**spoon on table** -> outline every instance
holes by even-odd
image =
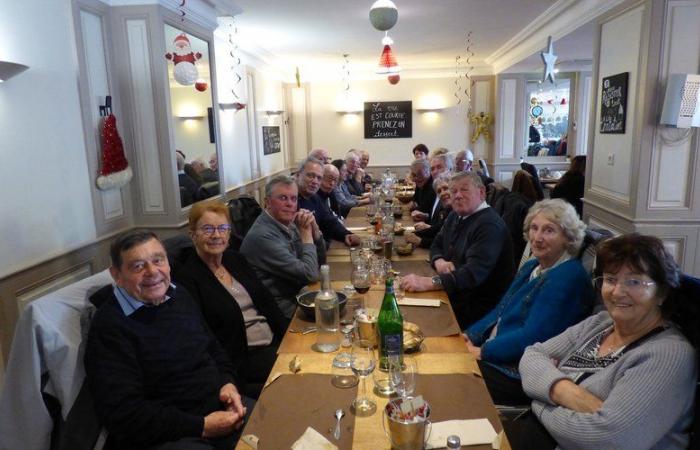
[[[333,433],[333,437],[337,440],[341,439],[340,438],[340,422],[342,418],[345,414],[343,410],[341,409],[337,409],[334,414],[337,420],[337,422]]]

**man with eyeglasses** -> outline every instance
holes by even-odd
[[[254,270],[256,274],[273,296],[286,317],[291,318],[296,308],[295,296],[301,288],[319,279],[319,266],[325,262],[325,242],[312,213],[304,209],[298,209],[298,188],[294,179],[284,174],[271,178],[265,188],[265,208],[253,224],[244,239],[240,250]]]
[[[164,247],[153,232],[131,231],[116,237],[110,249],[112,264],[110,271],[115,283],[93,318],[88,335],[85,357],[87,380],[99,419],[109,432],[105,448],[135,448],[153,450],[177,448],[233,448],[247,412],[235,384],[236,374],[231,362],[205,323],[198,306],[186,290],[171,283],[170,268]]]
[[[318,194],[323,178],[323,165],[319,160],[312,158],[307,158],[300,166],[299,170],[296,174],[299,194],[298,205],[299,209],[305,209],[311,211],[314,215],[317,223],[326,241],[335,240],[343,242],[348,246],[359,245],[361,241],[359,236],[352,234],[333,214],[323,200]]]

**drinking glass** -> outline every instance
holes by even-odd
[[[374,257],[371,262],[370,273],[370,280],[372,284],[380,285],[384,283],[384,279],[386,275],[385,258]]]
[[[390,384],[393,389],[400,397],[404,398],[412,395],[415,389],[417,367],[414,359],[404,354],[403,359],[403,365],[398,358],[392,358],[389,363],[389,378]]]
[[[353,344],[352,350],[351,367],[353,373],[359,377],[361,388],[357,398],[352,403],[352,408],[356,416],[371,416],[376,410],[376,403],[367,395],[366,379],[374,371],[376,364],[376,360],[372,344],[366,340],[358,339]]]
[[[361,295],[361,303],[363,307],[365,303],[365,295],[370,288],[370,273],[369,269],[366,265],[362,264],[353,265],[353,267],[351,274],[351,282],[356,291]]]
[[[405,297],[405,291],[401,285],[401,277],[397,275],[394,279],[394,292],[397,299],[399,301],[403,300]]]
[[[334,357],[332,365],[332,375],[331,384],[336,387],[341,388],[348,388],[356,386],[358,383],[358,379],[352,370],[351,366],[352,356],[349,352],[342,352]]]

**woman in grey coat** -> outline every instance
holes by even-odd
[[[694,348],[668,318],[674,307],[674,291],[679,285],[680,273],[673,259],[658,238],[631,233],[605,241],[598,251],[598,265],[603,275],[595,280],[607,309],[571,327],[559,336],[527,348],[519,366],[525,392],[533,399],[532,411],[545,430],[535,422],[527,439],[533,444],[533,433],[546,430],[553,444],[565,449],[685,449],[688,444],[688,429],[692,421],[694,393],[697,379],[697,358]],[[540,443],[537,448],[546,448]]]

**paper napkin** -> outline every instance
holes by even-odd
[[[426,445],[426,449],[432,449],[445,448],[445,444],[448,436],[453,435],[459,436],[461,441],[462,446],[485,444],[491,445],[497,435],[496,431],[488,420],[484,418],[483,419],[463,420],[455,420],[433,423],[431,432],[428,441]]]

